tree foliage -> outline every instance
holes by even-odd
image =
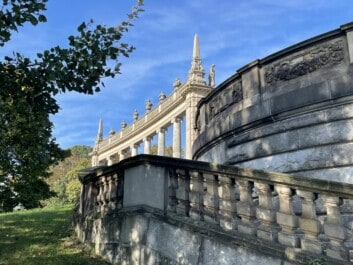
[[[50,172],[52,173],[47,182],[49,185],[51,190],[55,192],[55,197],[45,201],[44,204],[48,204],[57,203],[61,204],[70,203],[76,203],[79,196],[81,185],[78,178],[78,173],[80,170],[91,166],[91,161],[88,154],[92,151],[92,148],[87,146],[74,146],[69,149],[71,155],[61,161],[56,165],[51,168]]]
[[[102,77],[113,77],[119,73],[120,68],[119,57],[128,56],[134,50],[132,46],[121,41],[122,37],[128,30],[141,11],[142,1],[139,1],[128,16],[127,20],[116,26],[95,25],[93,21],[84,22],[77,27],[77,35],[69,36],[67,47],[56,46],[42,52],[38,52],[36,57],[32,59],[18,52],[4,57],[0,64],[0,196],[0,210],[10,210],[19,203],[28,208],[40,206],[40,200],[47,198],[52,195],[44,180],[48,175],[48,168],[67,156],[67,152],[61,150],[52,135],[53,125],[48,116],[59,112],[59,105],[55,99],[55,95],[69,91],[74,91],[86,94],[92,94],[101,90],[104,85]],[[45,12],[47,0],[2,0],[2,7],[0,11],[0,47],[10,40],[12,33],[28,23],[34,26],[42,22],[46,22]]]

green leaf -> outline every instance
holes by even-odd
[[[39,22],[47,22],[47,18],[45,16],[41,14],[41,15],[38,16],[38,18]]]

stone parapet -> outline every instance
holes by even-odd
[[[346,210],[352,208],[350,204],[353,199],[353,185],[337,182],[255,170],[204,162],[146,155],[138,155],[111,166],[100,168],[81,178],[83,186],[78,214],[78,233],[82,239],[89,238],[97,244],[104,244],[101,239],[95,241],[95,236],[87,235],[92,230],[83,226],[84,220],[108,218],[110,225],[101,222],[99,238],[104,237],[103,229],[108,229],[113,224],[121,222],[121,214],[140,207],[160,213],[163,217],[152,230],[165,231],[169,219],[173,226],[185,228],[185,223],[194,227],[190,232],[193,238],[200,237],[198,228],[203,227],[211,243],[215,245],[219,235],[227,233],[234,244],[251,246],[250,241],[256,241],[261,247],[252,246],[249,250],[259,256],[266,254],[270,260],[280,253],[289,262],[303,264],[314,257],[318,258],[322,256],[336,264],[347,264],[351,259],[353,232],[350,225],[353,220],[353,212]],[[174,249],[163,244],[153,247],[155,251],[165,253],[169,258],[177,255]],[[234,246],[222,241],[218,247],[235,251]],[[187,258],[189,249],[187,245],[176,252]],[[279,247],[277,254],[271,253],[270,248],[275,245]],[[187,260],[191,264],[210,264],[205,261],[197,263],[193,263],[191,256]],[[153,236],[155,244],[162,244],[155,237],[161,236],[154,232]],[[179,260],[173,258],[176,264],[185,264]],[[96,252],[102,254],[100,247]],[[197,251],[196,255],[205,255]],[[92,185],[96,190],[93,194]],[[237,242],[241,237],[243,242]],[[281,264],[274,262],[269,264]]]

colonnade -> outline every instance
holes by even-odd
[[[211,67],[208,85],[204,78],[204,69],[201,63],[198,38],[195,34],[192,60],[191,65],[186,82],[182,84],[178,78],[173,82],[174,89],[171,95],[167,96],[162,92],[159,96],[159,102],[154,108],[150,100],[146,100],[146,113],[140,117],[136,109],[133,113],[133,121],[131,125],[127,125],[124,120],[121,124],[121,130],[117,133],[112,129],[108,138],[104,139],[103,134],[103,122],[100,120],[97,138],[93,152],[91,153],[92,161],[92,166],[105,165],[111,165],[124,159],[130,156],[136,156],[141,149],[139,148],[143,143],[143,154],[151,154],[153,136],[157,136],[157,155],[164,156],[166,145],[166,132],[169,127],[172,127],[172,157],[181,158],[182,154],[182,146],[185,147],[185,159],[192,159],[192,147],[197,135],[195,128],[195,118],[199,101],[210,93],[214,84],[214,64]],[[185,135],[185,143],[182,143],[182,135]],[[181,124],[185,122],[184,132]]]

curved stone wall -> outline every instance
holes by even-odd
[[[342,26],[338,29],[300,43],[260,60],[254,62],[238,70],[237,73],[224,82],[199,104],[196,124],[199,135],[193,147],[193,158],[197,160],[291,173],[321,178],[353,183],[353,52],[353,22]]]

